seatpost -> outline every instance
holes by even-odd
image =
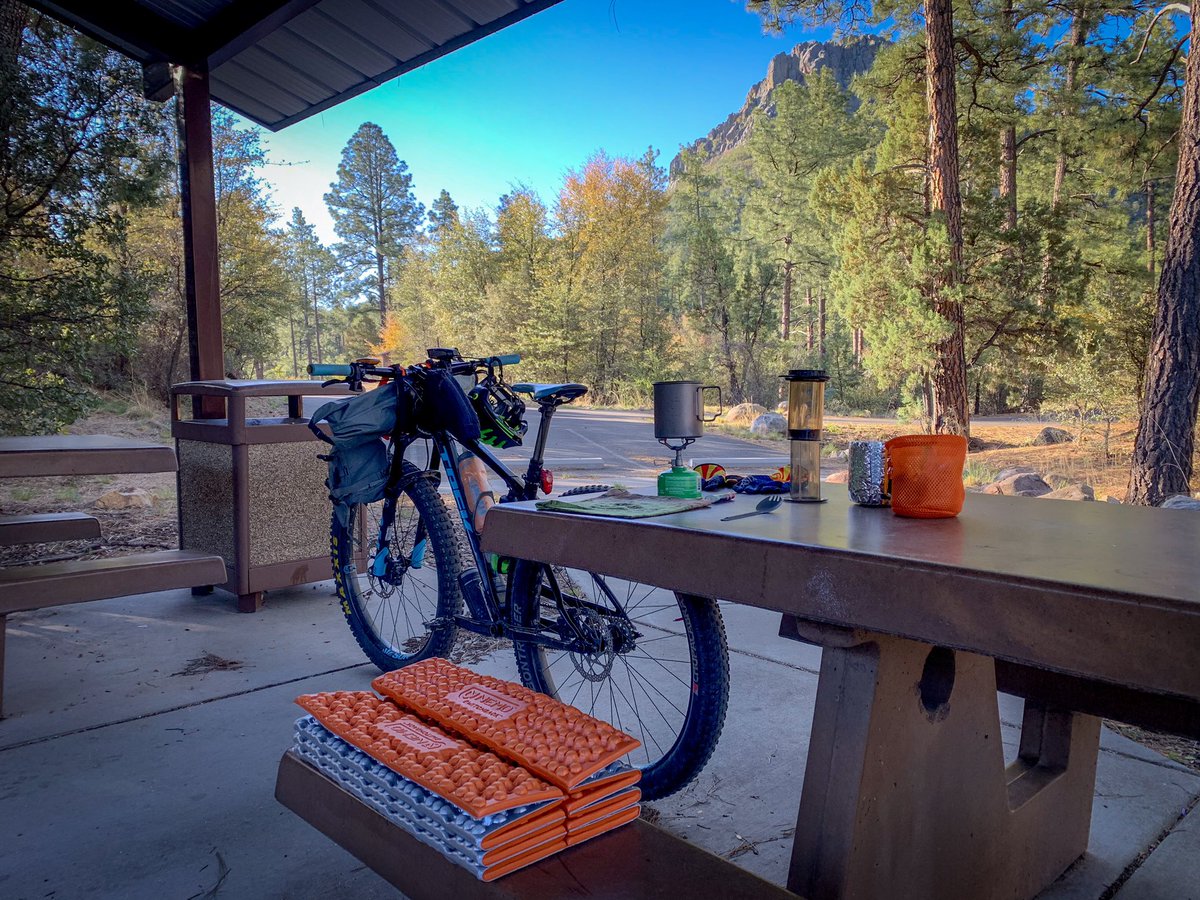
[[[536,496],[536,492],[541,483],[544,454],[546,446],[551,418],[558,405],[552,404],[539,405],[540,419],[538,432],[525,480],[526,488],[532,490],[532,496],[526,499],[531,499]]]

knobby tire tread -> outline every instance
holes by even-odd
[[[350,533],[343,529],[335,512],[331,519],[331,555],[337,592],[342,611],[358,644],[368,658],[382,671],[387,672],[432,657],[447,657],[455,641],[457,629],[453,627],[440,628],[433,632],[426,630],[426,642],[418,653],[404,654],[392,648],[373,633],[359,595],[357,573],[353,579],[346,577],[346,567],[353,563],[354,547],[353,523],[359,521],[359,506],[354,504],[350,511]],[[452,518],[433,483],[423,478],[412,478],[402,492],[409,497],[425,527],[437,561],[438,575],[437,615],[447,619],[460,613],[463,604],[457,575],[462,571],[462,543]],[[415,466],[404,462],[405,475],[418,472]],[[369,535],[362,535],[364,548],[370,541]]]

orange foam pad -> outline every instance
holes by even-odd
[[[564,805],[567,815],[571,816],[580,810],[639,782],[641,775],[641,770],[633,769],[594,782],[575,792],[570,793]]]
[[[573,833],[569,833],[567,840],[568,846],[575,846],[637,819],[640,814],[640,805],[634,805],[626,810],[613,815],[592,824]]]
[[[481,877],[482,881],[489,882],[546,858],[567,848],[569,842],[565,839],[558,839],[535,848],[521,855],[496,864],[485,869]]]
[[[532,803],[562,799],[562,792],[523,769],[433,727],[369,692],[332,692],[299,696],[296,702],[326,728],[399,774],[446,799],[476,818]]]
[[[524,856],[548,843],[558,843],[567,836],[567,828],[560,823],[541,828],[535,832],[497,848],[484,851],[480,857],[480,863],[486,867],[500,864]]]
[[[565,826],[566,814],[562,804],[554,804],[549,808],[543,807],[487,834],[479,843],[480,848],[486,850],[504,848],[517,841],[522,840],[529,835],[549,827],[559,825]]]
[[[592,775],[641,745],[635,738],[564,703],[511,682],[475,673],[439,658],[431,658],[375,678],[372,687],[396,703],[514,761],[550,783],[569,791]]]
[[[573,815],[568,817],[566,825],[568,835],[577,834],[599,821],[613,814],[631,806],[635,806],[640,802],[641,796],[640,790],[634,788],[608,798],[603,801]]]

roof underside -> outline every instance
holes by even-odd
[[[30,0],[31,4],[144,64],[171,63],[209,67],[212,99],[275,131],[319,112],[551,6],[558,0],[233,0]]]

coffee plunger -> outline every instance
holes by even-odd
[[[788,384],[788,430],[791,454],[791,485],[788,500],[794,502],[822,502],[820,483],[820,454],[825,384],[830,378],[823,370],[794,369],[782,377]]]

